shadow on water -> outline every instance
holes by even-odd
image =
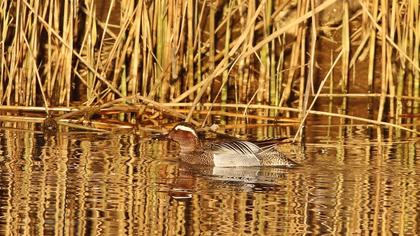
[[[416,235],[420,233],[418,219],[420,190],[419,139],[391,140],[370,127],[353,125],[345,127],[311,127],[300,155],[293,158],[301,164],[295,168],[232,168],[192,167],[178,161],[177,145],[168,141],[152,140],[129,134],[74,134],[64,133],[48,137],[28,132],[4,129],[0,130],[0,235],[40,235],[44,234],[79,235],[134,235],[219,234],[223,235],[256,234],[265,235],[340,234],[355,233]]]

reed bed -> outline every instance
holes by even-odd
[[[154,1],[110,0],[104,2],[84,0],[71,2],[63,1],[1,0],[0,23],[0,97],[3,110],[9,114],[14,106],[18,111],[22,106],[36,110],[42,108],[47,115],[64,119],[97,108],[96,112],[113,107],[132,106],[129,112],[119,113],[114,117],[133,123],[153,118],[151,106],[178,118],[193,121],[199,117],[201,125],[210,120],[202,118],[203,109],[220,114],[242,113],[265,118],[295,118],[303,124],[308,113],[353,118],[348,113],[352,98],[360,96],[366,99],[363,103],[368,113],[359,118],[372,123],[402,127],[408,124],[418,124],[420,90],[419,35],[420,30],[418,1],[405,0],[395,1],[292,0],[286,1],[240,1],[226,0],[212,1],[200,0],[176,1],[158,0]],[[325,102],[339,106],[327,112],[316,109]],[[61,107],[72,108],[81,111],[76,113],[57,112]],[[180,113],[170,107],[184,107],[184,112]],[[203,103],[216,105],[203,107]]]

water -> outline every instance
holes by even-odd
[[[55,137],[46,138],[39,134],[9,129],[0,129],[0,235],[248,235],[340,235],[379,234],[420,235],[420,163],[420,144],[418,139],[411,138],[397,139],[387,136],[386,132],[370,127],[353,125],[349,126],[314,126],[308,129],[305,145],[294,150],[298,155],[294,157],[301,165],[294,169],[271,168],[240,168],[236,169],[190,168],[177,161],[176,145],[164,140],[152,140],[129,134],[116,134],[112,135],[63,133]]]

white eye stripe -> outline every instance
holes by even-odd
[[[194,129],[191,128],[186,126],[180,125],[179,125],[175,127],[175,130],[180,130],[192,133],[193,135],[197,137],[197,135]]]

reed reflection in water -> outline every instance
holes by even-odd
[[[341,136],[338,128],[327,136],[324,127],[312,130],[304,148],[304,156],[299,158],[301,166],[291,169],[261,169],[255,168],[233,169],[192,168],[177,161],[176,145],[165,141],[147,140],[134,135],[64,134],[47,138],[33,133],[4,129],[0,131],[0,235],[9,235],[202,235],[231,235],[248,234],[252,235],[353,234],[389,234],[416,235],[420,234],[419,215],[420,192],[419,141],[413,140],[394,142],[375,136],[371,136],[368,128],[361,126],[349,129]]]

